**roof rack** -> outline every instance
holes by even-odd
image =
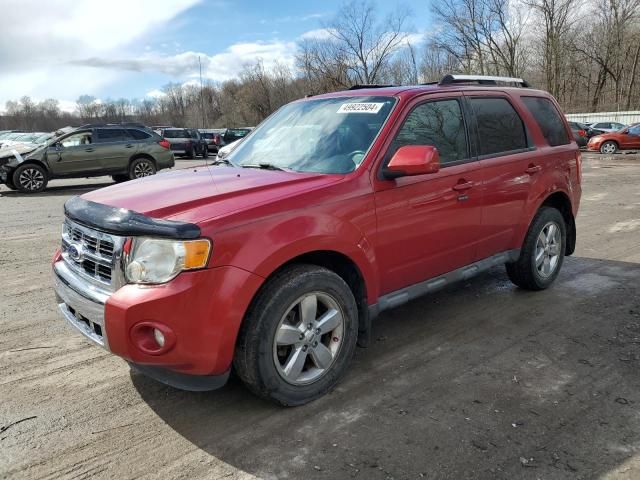
[[[348,90],[370,89],[375,88],[382,88],[393,87],[396,85],[388,84],[356,84],[351,86]]]
[[[135,127],[149,129],[151,128],[139,122],[124,122],[120,123],[93,123],[85,124],[77,128],[86,128],[107,127]]]
[[[476,83],[482,85],[496,86],[498,82],[505,83],[512,83],[523,88],[529,88],[530,86],[526,81],[520,78],[510,77],[493,76],[471,75],[447,74],[440,81],[437,85],[448,85],[460,83]]]

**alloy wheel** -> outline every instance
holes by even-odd
[[[300,297],[289,307],[279,323],[273,343],[273,356],[276,368],[281,377],[287,382],[294,385],[303,385],[313,383],[327,373],[337,357],[343,342],[344,322],[344,314],[337,301],[329,294],[322,292],[313,292]]]
[[[20,173],[19,180],[21,186],[25,189],[31,191],[35,191],[39,190],[42,186],[44,182],[44,176],[41,171],[35,168],[27,168]]]
[[[554,273],[558,266],[560,258],[562,243],[562,237],[560,227],[554,222],[548,222],[541,231],[538,237],[536,245],[535,261],[535,265],[539,275],[543,278],[548,278]]]
[[[605,143],[602,147],[602,153],[608,154],[612,154],[615,153],[616,149],[616,146],[612,143]]]
[[[135,178],[140,178],[148,176],[155,174],[154,173],[152,165],[148,162],[144,161],[145,162],[140,162],[135,165],[134,170],[134,174]]]

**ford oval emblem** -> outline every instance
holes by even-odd
[[[70,258],[76,262],[80,263],[83,259],[83,253],[82,246],[79,244],[72,244],[68,246],[67,252]]]

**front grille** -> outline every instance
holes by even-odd
[[[62,253],[64,261],[77,272],[100,284],[112,286],[118,255],[117,247],[123,243],[122,237],[116,237],[75,223],[67,219],[64,223],[62,237]]]

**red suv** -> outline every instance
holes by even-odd
[[[53,275],[60,310],[67,320],[90,339],[127,360],[133,367],[166,384],[195,391],[223,386],[232,368],[254,393],[284,405],[299,405],[319,397],[333,387],[348,368],[357,343],[367,344],[372,320],[381,312],[502,263],[510,279],[519,287],[532,290],[546,289],[557,277],[565,256],[573,253],[576,240],[575,220],[581,193],[580,153],[556,101],[547,93],[531,89],[520,79],[447,75],[438,85],[378,88],[366,86],[296,101],[281,108],[254,130],[231,155],[208,166],[179,170],[101,189],[67,201],[61,248],[53,258]]]

